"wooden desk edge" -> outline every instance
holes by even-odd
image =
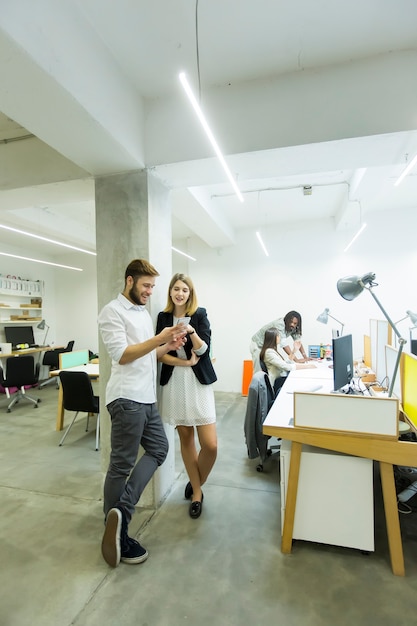
[[[264,434],[318,447],[343,453],[397,465],[417,466],[417,443],[376,437],[365,435],[348,434],[329,431],[291,427],[285,427],[264,425],[263,430]]]

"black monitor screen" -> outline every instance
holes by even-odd
[[[334,391],[338,391],[343,387],[351,382],[353,375],[353,358],[352,335],[346,335],[332,339],[333,347],[333,367],[334,387]]]
[[[15,345],[24,344],[29,344],[29,346],[34,345],[34,335],[32,326],[19,326],[14,326],[8,327],[4,327],[5,333],[6,342],[12,344],[12,350],[17,346]]]

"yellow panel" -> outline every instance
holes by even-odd
[[[417,426],[417,357],[413,355],[403,353],[402,357],[403,359],[403,408],[409,419]]]
[[[371,368],[371,343],[370,336],[364,335],[364,363],[367,367]]]

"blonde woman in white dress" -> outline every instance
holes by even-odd
[[[203,497],[202,487],[208,478],[217,456],[216,415],[213,384],[217,379],[210,356],[211,331],[206,309],[198,306],[197,298],[192,281],[189,276],[179,273],[173,276],[169,285],[166,309],[158,314],[157,325],[157,333],[167,326],[175,325],[180,318],[189,317],[186,343],[181,349],[167,353],[160,360],[162,364],[160,382],[162,388],[160,409],[162,418],[176,427],[180,440],[182,458],[189,478],[185,491],[185,499],[191,499],[189,514],[193,519],[200,517],[203,506]],[[201,450],[196,451],[195,430]]]

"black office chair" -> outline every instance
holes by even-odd
[[[7,408],[7,413],[11,412],[12,407],[22,399],[25,399],[34,404],[34,408],[38,408],[38,403],[42,401],[39,398],[35,399],[26,393],[25,386],[35,385],[38,383],[39,369],[39,364],[35,365],[35,361],[33,355],[24,355],[26,356],[10,357],[6,359],[6,375],[3,377],[3,369],[1,372],[1,384],[5,389],[8,400],[14,394],[12,399]],[[16,392],[11,389],[16,387]]]
[[[59,369],[59,356],[61,353],[73,351],[74,341],[70,341],[65,348],[58,348],[54,350],[49,350],[45,352],[43,358],[42,365],[49,367],[48,372]],[[51,383],[55,383],[56,387],[59,388],[59,377],[49,377],[43,381],[39,384],[39,388],[42,388],[47,385]]]
[[[91,413],[97,414],[96,439],[96,450],[99,450],[99,432],[100,426],[99,403],[99,396],[94,395],[90,377],[86,372],[67,371],[63,370],[58,374],[62,385],[63,399],[63,405],[65,410],[76,412],[74,417],[60,441],[58,446],[62,446],[67,435],[72,427],[79,412],[87,412],[87,419],[86,432],[88,431],[89,419]]]

